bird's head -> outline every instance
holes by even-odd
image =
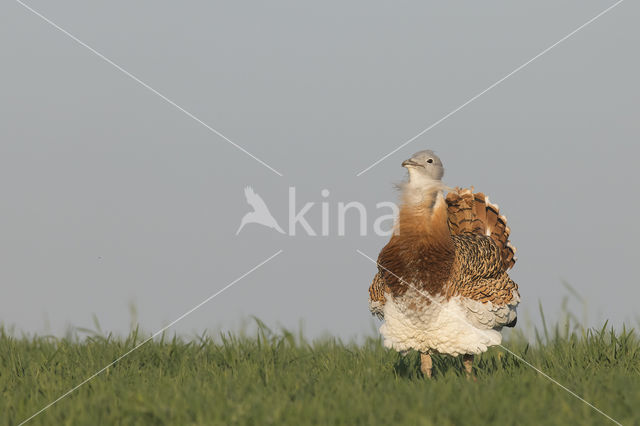
[[[437,155],[431,150],[424,150],[416,153],[409,159],[404,161],[401,165],[409,171],[409,182],[417,184],[432,182],[441,180],[444,174],[444,169],[441,161]]]

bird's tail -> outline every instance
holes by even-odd
[[[510,229],[507,225],[507,220],[505,216],[500,214],[498,205],[490,202],[488,197],[482,193],[473,193],[473,187],[469,189],[456,188],[448,193],[446,199],[448,206],[448,213],[449,227],[452,234],[475,233],[489,236],[498,246],[501,251],[504,269],[509,270],[515,263],[517,259],[515,255],[516,249],[509,241]]]

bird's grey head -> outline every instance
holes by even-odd
[[[402,166],[407,168],[410,182],[413,181],[440,181],[444,174],[444,169],[440,159],[432,150],[425,150],[415,153],[410,159],[403,161]]]

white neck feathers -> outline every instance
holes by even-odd
[[[417,206],[421,205],[431,207],[441,198],[444,200],[443,193],[447,188],[441,181],[428,178],[419,175],[417,176],[411,176],[409,182],[406,182],[401,185],[402,195],[402,200],[406,206]]]

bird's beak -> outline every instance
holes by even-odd
[[[402,167],[415,167],[420,166],[418,163],[411,159],[407,159],[409,160],[405,160],[402,164]]]

